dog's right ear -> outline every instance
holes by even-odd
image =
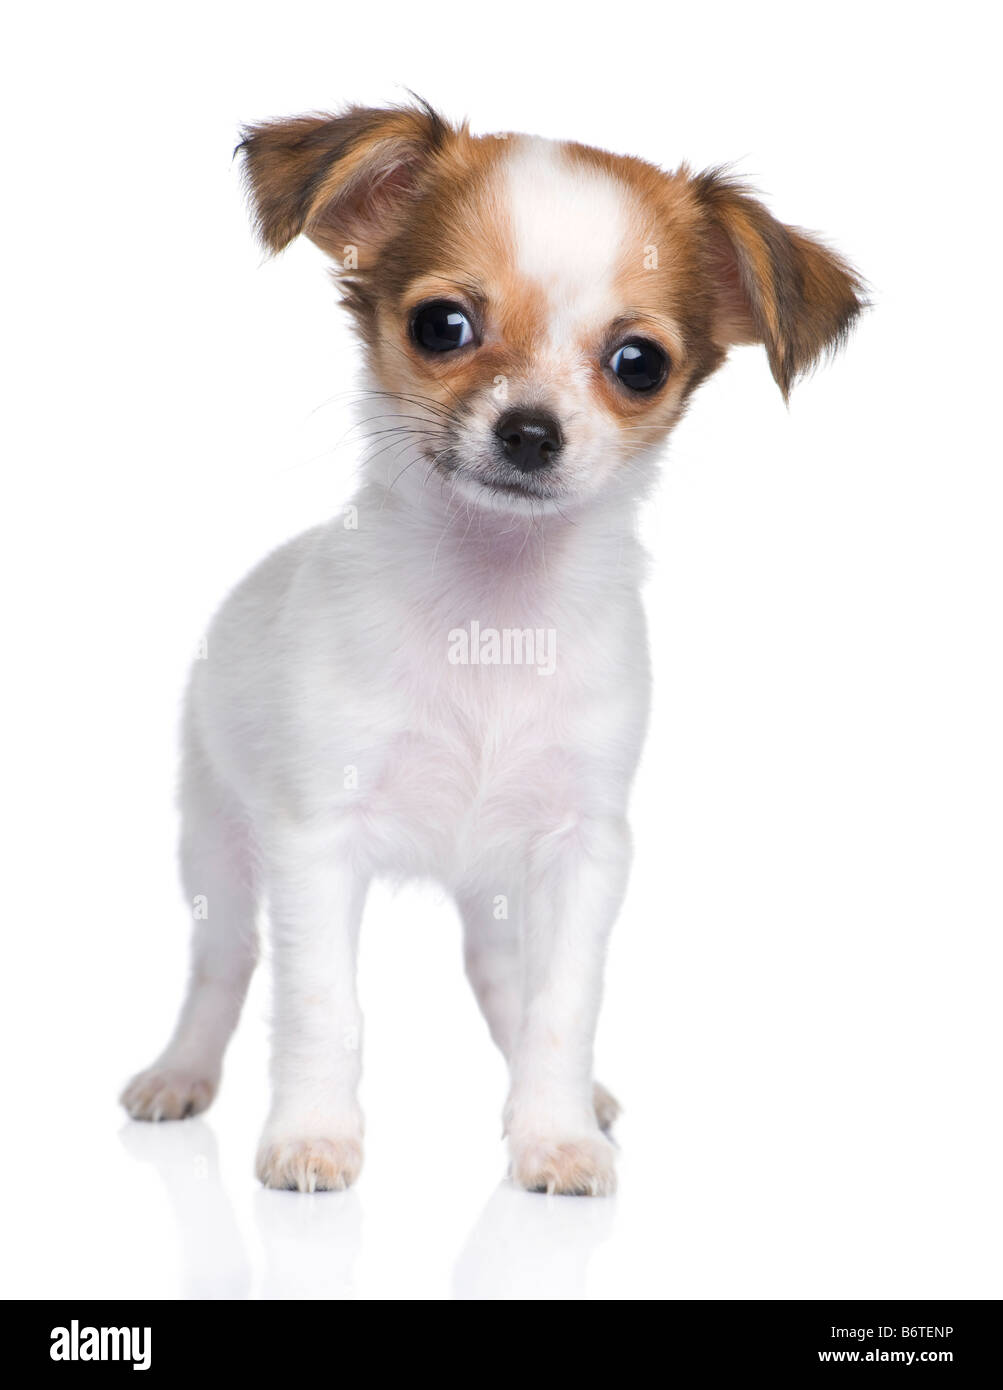
[[[341,116],[319,115],[305,116],[243,128],[238,151],[243,154],[258,236],[268,249],[276,253],[302,232],[340,263],[366,268],[378,248],[391,237],[431,160],[455,133],[427,103],[411,106],[380,109],[351,107]]]

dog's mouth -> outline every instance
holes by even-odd
[[[461,458],[455,448],[428,454],[429,462],[435,470],[465,490],[469,489],[509,499],[543,503],[559,501],[568,496],[568,489],[550,474],[545,478],[538,473],[519,473],[506,465],[490,462],[473,464]]]
[[[543,500],[552,499],[561,495],[561,490],[552,486],[545,488],[528,477],[524,480],[514,479],[479,481],[491,491],[504,495],[535,498]]]

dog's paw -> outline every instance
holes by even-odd
[[[552,1195],[609,1196],[616,1190],[615,1151],[609,1140],[599,1131],[594,1134],[565,1139],[530,1136],[511,1140],[511,1178],[519,1186],[531,1192],[544,1192]]]
[[[147,1070],[139,1073],[130,1081],[120,1096],[120,1102],[133,1119],[147,1121],[177,1120],[196,1115],[205,1110],[214,1098],[218,1082],[195,1071],[175,1067],[155,1065]]]
[[[318,1191],[340,1191],[350,1186],[358,1177],[362,1164],[362,1144],[357,1138],[270,1138],[266,1136],[259,1147],[256,1163],[256,1175],[266,1187],[310,1193]]]
[[[608,1134],[619,1115],[622,1108],[617,1100],[604,1086],[597,1082],[593,1088],[593,1106],[599,1127],[604,1133]]]

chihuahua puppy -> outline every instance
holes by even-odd
[[[257,906],[267,901],[274,971],[272,1102],[256,1161],[264,1185],[306,1191],[345,1188],[361,1170],[363,1121],[357,1098],[362,1023],[355,985],[357,939],[368,885],[375,875],[434,877],[454,895],[464,926],[466,970],[488,1025],[511,1070],[505,1120],[514,1183],[537,1192],[600,1195],[614,1190],[613,1098],[593,1080],[593,1048],[607,939],[625,891],[631,850],[626,804],[648,716],[648,671],[635,512],[653,481],[657,452],[698,386],[738,343],[762,343],[781,393],[846,336],[861,307],[861,282],[847,264],[813,237],[783,224],[721,171],[667,173],[638,159],[516,134],[477,138],[420,104],[304,117],[247,128],[241,148],[260,239],[274,253],[304,234],[328,254],[365,352],[363,483],[346,514],[281,547],[237,587],[216,618],[190,684],[184,724],[181,857],[186,896],[197,904],[190,984],[175,1032],[158,1060],[126,1087],[122,1102],[135,1119],[178,1119],[210,1104],[255,962]]]

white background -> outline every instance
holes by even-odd
[[[4,61],[4,590],[7,607],[3,1032],[3,1286],[9,1296],[492,1298],[1000,1297],[1000,1157],[1001,511],[998,333],[1001,321],[994,45],[983,5],[467,4],[203,4],[21,7]],[[624,1103],[620,1196],[608,1202],[520,1195],[501,1183],[503,1072],[462,977],[456,917],[426,889],[374,894],[364,930],[368,1165],[355,1192],[311,1197],[258,1191],[250,1167],[266,1100],[266,974],[258,976],[215,1108],[181,1126],[131,1126],[114,1103],[120,1084],[162,1046],[181,996],[189,919],[175,883],[172,804],[176,720],[188,661],[218,599],[269,547],[332,512],[353,486],[347,392],[358,358],[317,250],[305,243],[267,264],[251,241],[232,154],[239,122],[402,96],[408,85],[481,131],[515,128],[602,145],[668,165],[735,162],[780,217],[821,231],[861,267],[877,302],[843,357],[796,390],[788,413],[758,349],[744,349],[698,394],[665,459],[663,484],[644,521],[655,569],[647,593],[656,671],[654,723],[635,794],[636,870],[611,952],[598,1072]]]

